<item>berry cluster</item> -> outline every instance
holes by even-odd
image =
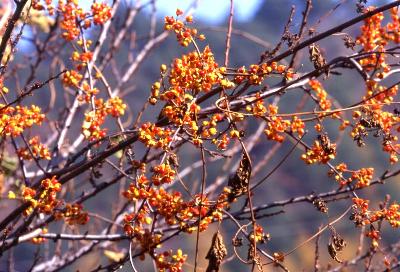
[[[318,80],[314,79],[309,81],[309,85],[311,89],[311,90],[315,92],[318,100],[318,104],[321,110],[325,111],[329,111],[331,109],[332,103],[328,98],[328,94],[321,84]]]
[[[34,125],[40,125],[45,118],[44,114],[41,113],[41,109],[34,105],[29,106],[31,107],[19,106],[13,107],[0,104],[0,106],[3,110],[0,111],[0,135],[5,136],[11,136],[15,137],[21,135],[24,130],[33,126]]]
[[[203,40],[206,38],[203,34],[198,35],[198,30],[194,28],[190,28],[186,25],[193,22],[193,18],[190,14],[188,17],[187,15],[184,22],[178,19],[171,16],[166,16],[165,19],[165,26],[164,26],[166,30],[174,31],[176,35],[177,40],[179,44],[185,47],[186,47],[196,39]],[[183,11],[177,8],[176,12],[176,16],[178,17],[182,15]]]
[[[62,80],[63,84],[67,86],[74,87],[78,87],[83,77],[78,71],[74,70],[69,70],[63,75]]]
[[[278,106],[275,106],[271,104],[269,105],[268,106],[269,116],[268,120],[267,127],[264,131],[264,132],[270,141],[271,140],[279,142],[283,142],[284,138],[283,134],[290,126],[290,122],[289,120],[285,120],[281,117],[275,115],[278,113]]]
[[[85,119],[82,125],[82,132],[85,137],[90,141],[94,141],[105,137],[107,129],[101,127],[104,123],[107,116],[110,115],[115,118],[117,118],[123,115],[126,109],[126,105],[119,97],[115,97],[105,101],[102,99],[94,99],[95,103],[95,110],[90,111],[85,114]]]
[[[94,24],[97,25],[102,25],[106,22],[111,18],[111,8],[105,3],[96,3],[96,2],[92,4],[91,8],[93,19]]]
[[[369,210],[369,201],[364,199],[358,198],[354,198],[353,201],[355,205],[355,209],[354,214],[358,215],[352,217],[356,224],[368,225],[381,220],[386,220],[392,227],[396,228],[400,227],[400,205],[396,203],[392,203],[389,207],[380,209],[381,210],[373,211]]]
[[[330,161],[330,160],[335,158],[336,154],[336,144],[332,144],[329,139],[326,133],[322,135],[319,135],[317,140],[315,140],[313,146],[309,149],[301,157],[307,164],[311,164],[320,163],[325,164]]]
[[[233,81],[237,84],[241,84],[246,80],[247,83],[253,85],[260,85],[265,79],[267,75],[273,74],[277,74],[284,75],[287,80],[293,79],[294,73],[292,69],[287,69],[286,65],[280,65],[276,62],[272,62],[271,64],[264,63],[260,65],[256,64],[251,64],[247,70],[244,66],[237,69],[236,72],[237,73],[234,77]]]
[[[160,148],[167,149],[169,145],[169,144],[172,140],[172,131],[168,128],[165,129],[157,126],[148,122],[143,124],[139,130],[139,140],[144,143],[147,147]]]
[[[398,10],[396,7],[391,10],[391,22],[388,22],[384,27],[382,24],[384,17],[383,13],[379,13],[364,20],[364,24],[361,28],[361,35],[357,38],[356,43],[361,45],[366,53],[372,51],[383,52],[390,41],[396,44],[400,43],[399,21]],[[379,68],[380,71],[377,75],[378,78],[383,78],[390,70],[390,66],[386,62],[387,54],[372,53],[365,56],[365,58],[361,59],[360,63],[366,71],[371,71]],[[366,12],[374,10],[374,7],[369,7]]]
[[[355,184],[356,188],[360,188],[369,186],[374,174],[374,168],[361,168],[358,170],[350,170],[345,163],[341,163],[335,167],[335,170],[332,169],[328,172],[329,176],[334,176],[335,179],[340,185],[342,187],[353,182],[355,182]],[[351,175],[347,178],[345,178],[346,173],[347,174]]]
[[[187,258],[187,255],[182,253],[184,252],[180,249],[179,248],[175,254],[173,254],[172,250],[166,251],[160,254],[155,255],[154,258],[158,271],[163,272],[169,271],[170,272],[179,271],[183,271],[182,267]]]
[[[158,186],[162,184],[168,184],[174,181],[176,173],[176,172],[171,166],[169,163],[162,163],[164,164],[154,166],[152,169],[153,174],[151,179],[154,185]]]
[[[89,217],[88,213],[82,210],[83,209],[82,205],[75,203],[73,204],[67,203],[62,213],[57,213],[57,211],[55,215],[57,219],[61,217],[64,218],[68,225],[84,225],[89,222]]]
[[[65,31],[61,34],[63,38],[68,41],[72,41],[78,38],[80,34],[80,28],[78,22],[84,20],[87,16],[87,15],[80,6],[79,8],[78,1],[74,0],[66,0],[66,2],[60,0],[59,2],[58,9],[62,16],[62,19],[60,23],[60,27]]]
[[[51,155],[49,151],[47,146],[41,143],[40,140],[39,136],[35,136],[29,140],[29,147],[21,148],[17,152],[19,157],[24,160],[32,160],[33,158],[40,159],[50,160],[51,159]]]
[[[51,179],[46,179],[41,182],[40,190],[37,191],[33,189],[28,187],[23,187],[21,195],[24,201],[30,204],[29,207],[22,213],[26,216],[30,215],[31,213],[35,211],[49,215],[53,215],[57,220],[64,219],[68,225],[82,225],[86,224],[89,220],[88,213],[83,211],[82,205],[75,203],[74,204],[66,203],[64,208],[63,205],[63,201],[57,199],[57,195],[61,190],[61,182],[60,184],[54,175]]]
[[[51,179],[46,179],[41,182],[41,189],[37,194],[36,190],[32,189],[28,187],[24,187],[22,192],[22,196],[25,202],[29,202],[30,206],[24,212],[25,215],[30,215],[36,208],[40,213],[51,214],[55,208],[59,207],[60,201],[56,199],[56,195],[61,189],[61,185],[58,181],[54,175]]]

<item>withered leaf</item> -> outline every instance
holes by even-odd
[[[343,250],[346,245],[346,244],[345,240],[336,233],[334,233],[331,237],[328,244],[328,251],[333,260],[334,260],[339,263],[342,263],[342,259],[341,261],[337,256],[337,253]]]
[[[224,244],[223,238],[219,231],[217,231],[213,236],[211,246],[205,258],[209,260],[208,266],[206,272],[218,272],[219,270],[220,265],[222,261],[226,256],[227,254],[227,250]]]
[[[327,133],[323,133],[325,134],[318,135],[318,140],[320,143],[324,151],[327,155],[335,155],[336,153],[336,145],[331,143],[331,142],[329,138]]]
[[[247,154],[248,153],[243,152],[241,161],[240,162],[238,169],[237,168],[236,173],[229,178],[228,184],[231,188],[231,190],[230,201],[246,193],[247,193],[248,186],[251,174],[251,164],[250,159]]]
[[[315,69],[320,69],[327,65],[327,62],[322,53],[319,47],[319,46],[314,43],[309,46],[309,55],[310,60],[313,64]],[[329,75],[329,69],[327,68],[324,69],[326,77],[330,76]]]
[[[339,258],[338,260],[337,254],[337,251],[333,245],[334,244],[329,243],[328,246],[328,251],[332,259],[333,259],[339,263],[343,263],[342,262]]]

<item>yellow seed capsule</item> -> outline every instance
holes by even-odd
[[[146,217],[145,220],[146,224],[150,225],[152,223],[152,219],[150,217]]]
[[[160,89],[161,85],[160,82],[155,82],[153,85],[153,89],[157,89],[156,90]]]
[[[353,115],[353,119],[354,117],[355,119],[360,117],[361,116],[361,112],[359,111],[354,111],[352,115]]]
[[[235,130],[231,130],[233,131],[230,131],[230,137],[233,138],[239,138],[240,134],[239,131]]]
[[[8,198],[11,199],[15,199],[16,197],[15,193],[13,191],[9,191],[8,194]]]
[[[165,73],[166,69],[167,71],[167,66],[164,64],[163,63],[160,67],[160,71],[163,73]]]
[[[159,97],[159,89],[153,89],[152,92],[152,96],[155,97]]]
[[[78,60],[80,56],[79,52],[75,51],[74,51],[72,55],[72,59],[76,61],[77,60]]]
[[[217,134],[217,129],[213,127],[209,129],[210,134],[213,135]]]
[[[185,22],[192,23],[193,21],[193,16],[191,15],[187,16],[186,16],[185,20],[187,21]]]

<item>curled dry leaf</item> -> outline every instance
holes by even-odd
[[[322,53],[318,45],[314,43],[309,46],[309,55],[310,60],[313,64],[315,69],[320,69],[327,65],[327,62]],[[330,69],[326,68],[325,67],[324,71],[327,78],[329,75],[329,70]]]
[[[324,152],[329,156],[333,156],[336,155],[336,144],[332,144],[329,138],[327,133],[322,134],[318,135],[318,140],[320,143],[322,147]]]
[[[223,238],[219,231],[218,231],[213,235],[211,246],[205,258],[209,260],[208,266],[206,272],[218,272],[219,270],[220,265],[222,261],[226,256],[227,254],[227,250],[224,244]]]
[[[247,154],[243,152],[241,161],[240,162],[238,169],[237,168],[236,173],[229,178],[228,184],[231,188],[231,194],[229,200],[232,201],[236,198],[246,193],[247,191],[250,178],[251,174],[251,163],[250,159]]]
[[[339,263],[342,263],[342,259],[341,261],[337,256],[337,253],[343,250],[346,245],[346,243],[344,239],[338,234],[337,233],[333,233],[329,241],[328,246],[328,251],[330,255],[332,258],[333,259]]]

